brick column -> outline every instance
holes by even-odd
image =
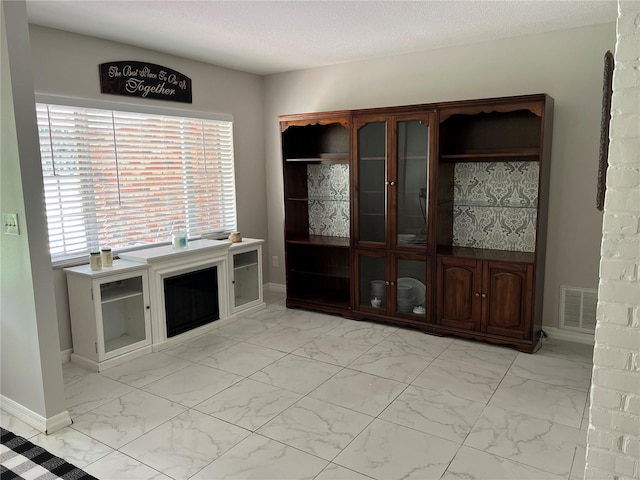
[[[609,164],[605,200],[593,372],[585,479],[640,479],[640,1],[618,1],[617,37],[610,132]]]

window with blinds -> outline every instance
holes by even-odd
[[[236,209],[232,121],[225,121],[37,103],[37,113],[51,257],[54,262],[82,256],[107,245],[115,250],[150,244],[169,243],[172,231],[183,230],[191,238],[206,235],[222,238],[236,229]]]

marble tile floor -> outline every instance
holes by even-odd
[[[63,365],[67,402],[74,424],[47,437],[2,411],[2,425],[101,479],[253,479],[268,480],[303,479],[328,480],[377,479],[554,479],[577,480],[583,477],[592,353],[592,347],[548,340],[534,356],[478,342],[428,335],[410,330],[305,311],[285,309],[282,295],[270,294],[266,310],[221,326],[211,333],[96,374],[71,363]]]

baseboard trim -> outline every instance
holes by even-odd
[[[68,411],[66,410],[52,417],[46,418],[34,412],[4,395],[0,395],[0,402],[3,410],[32,427],[46,434],[50,434],[72,424],[72,422]]]
[[[549,338],[578,343],[590,345],[595,345],[595,336],[591,334],[569,331],[543,325],[542,329],[549,337]]]
[[[71,349],[67,349],[62,351],[61,352],[61,364],[68,363],[71,361],[71,355],[73,352],[73,350]]]
[[[264,290],[267,291],[277,293],[286,293],[286,289],[284,284],[269,283],[264,285]]]

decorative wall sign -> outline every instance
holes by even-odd
[[[105,94],[110,94],[167,100],[188,103],[192,103],[192,87],[190,78],[172,69],[155,64],[133,61],[120,61],[99,64],[101,92]]]

